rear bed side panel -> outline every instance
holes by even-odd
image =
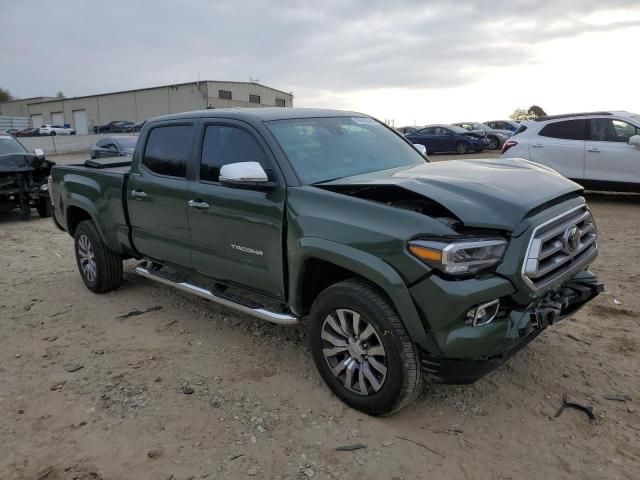
[[[128,174],[125,170],[99,170],[77,166],[59,166],[52,171],[53,183],[53,194],[56,219],[71,235],[70,214],[72,207],[76,207],[86,212],[94,221],[106,245],[116,252],[128,255],[135,254],[129,238],[129,230],[122,200],[122,194]]]

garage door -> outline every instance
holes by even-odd
[[[32,128],[38,128],[43,124],[42,115],[40,114],[33,114],[35,115],[31,115],[31,122]]]
[[[63,112],[54,112],[50,115],[52,115],[52,124],[55,125],[63,125],[64,123],[64,116]]]
[[[73,117],[74,127],[78,135],[83,135],[88,133],[87,120],[86,110],[73,110]]]

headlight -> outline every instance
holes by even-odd
[[[451,275],[461,275],[478,272],[498,264],[502,259],[507,246],[507,241],[502,239],[485,239],[483,240],[469,240],[448,242],[436,240],[420,240],[410,241],[408,249],[413,255],[429,265]]]

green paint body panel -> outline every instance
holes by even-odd
[[[393,303],[413,341],[430,354],[444,358],[477,359],[489,357],[512,348],[519,340],[519,333],[530,320],[533,304],[551,289],[568,280],[564,277],[550,287],[534,292],[523,282],[521,270],[531,233],[535,226],[583,202],[581,187],[546,168],[523,160],[482,160],[439,162],[345,178],[314,186],[302,184],[265,122],[285,118],[346,115],[363,116],[357,113],[298,109],[229,109],[186,113],[152,119],[144,125],[130,167],[96,169],[79,165],[55,166],[52,173],[54,209],[56,220],[69,230],[74,209],[80,209],[94,220],[107,246],[123,255],[149,259],[176,266],[229,285],[263,295],[288,307],[291,312],[303,317],[309,310],[303,303],[305,279],[313,262],[320,261],[344,269],[378,286]],[[476,278],[447,278],[411,255],[407,249],[408,241],[420,236],[451,237],[460,235],[451,225],[433,216],[344,193],[342,188],[390,185],[429,200],[452,213],[465,228],[494,232],[509,239],[508,251],[494,273]],[[211,124],[229,125],[244,129],[259,142],[272,164],[277,186],[267,191],[233,188],[214,182],[199,182],[198,166],[204,129]],[[154,127],[172,125],[193,125],[193,139],[189,146],[189,162],[185,179],[158,176],[141,166],[147,136]],[[477,328],[465,325],[465,313],[474,306],[497,298],[512,307],[504,316],[487,325]],[[195,211],[186,205],[193,198],[212,205],[207,211]],[[137,201],[130,195],[133,190],[145,191],[147,198]],[[255,256],[234,248],[235,244],[263,253]]]

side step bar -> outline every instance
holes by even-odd
[[[299,318],[290,314],[273,312],[262,308],[252,308],[227,299],[208,290],[186,282],[179,282],[168,279],[154,273],[147,268],[146,263],[143,263],[136,267],[135,272],[144,277],[158,282],[165,285],[171,286],[180,290],[191,293],[224,306],[275,324],[291,325],[299,323]]]

